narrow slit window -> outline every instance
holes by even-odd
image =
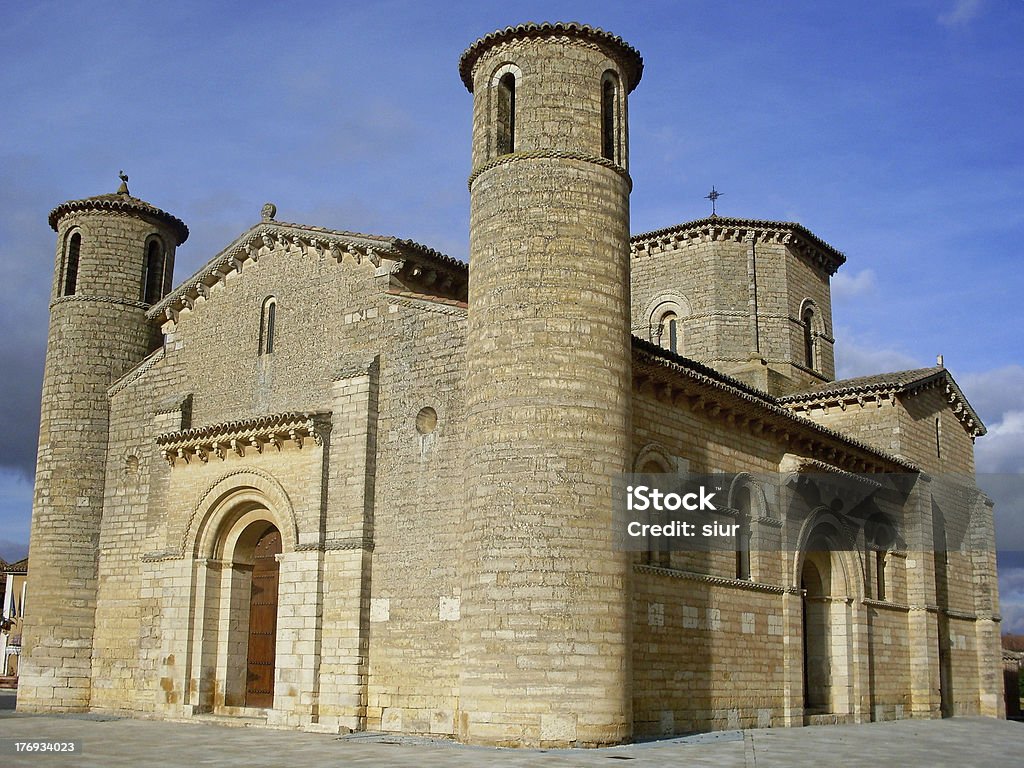
[[[63,290],[63,295],[67,296],[74,295],[76,291],[79,266],[81,243],[81,233],[75,232],[71,237],[68,243],[65,267],[65,274]]]
[[[276,325],[276,299],[273,297],[266,299],[263,305],[260,336],[260,355],[265,355],[272,354],[274,350]]]
[[[738,490],[736,502],[737,517],[736,521],[739,526],[736,539],[736,578],[743,580],[751,579],[750,558],[750,526],[751,504],[751,492],[749,487],[745,486]]]
[[[935,433],[936,455],[938,459],[941,459],[941,417],[937,417],[935,420]]]
[[[617,84],[613,74],[607,72],[602,83],[602,156],[606,159],[617,162],[616,153],[616,130],[618,122],[616,118],[618,94]]]
[[[878,600],[883,601],[886,599],[885,566],[885,552],[878,549],[875,553],[876,587],[876,596]]]
[[[814,342],[813,334],[814,314],[813,310],[809,307],[804,310],[802,321],[803,323],[804,349],[805,363],[807,367],[813,370],[815,367]]]
[[[658,327],[658,344],[663,348],[675,354],[679,354],[681,347],[681,329],[678,316],[675,312],[668,312],[662,316],[661,320]]]
[[[149,241],[146,252],[143,302],[152,305],[158,303],[163,294],[164,278],[164,261],[163,250],[159,241],[154,238]]]
[[[497,91],[497,155],[509,154],[515,151],[516,92],[516,80],[514,74],[507,72],[498,80]]]

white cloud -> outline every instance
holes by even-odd
[[[1010,365],[982,372],[958,375],[957,380],[971,404],[990,428],[1005,415],[1011,411],[1024,410],[1024,365]]]
[[[980,14],[983,4],[982,0],[955,0],[953,6],[948,12],[941,14],[938,18],[938,22],[947,27],[962,27],[968,24]]]
[[[1024,410],[1015,410],[1003,413],[999,421],[988,424],[988,433],[977,441],[975,449],[976,467],[979,472],[996,473],[1024,474]]]
[[[923,367],[916,359],[897,349],[882,347],[850,340],[849,334],[836,333],[839,338],[836,345],[837,378],[841,379]]]
[[[1001,473],[1024,474],[1024,365],[1011,365],[987,371],[968,374],[956,377],[968,400],[986,424],[988,433],[977,441],[975,449],[977,471],[985,473]]]
[[[871,295],[876,291],[876,276],[874,271],[870,269],[865,269],[855,274],[837,273],[831,282],[831,293],[834,301],[839,301]]]

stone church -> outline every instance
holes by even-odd
[[[189,235],[182,220],[130,194],[129,190],[61,203],[48,216],[57,240],[31,540],[32,584],[23,643],[18,706],[22,711],[127,713],[156,718],[220,720],[338,732],[370,730],[442,736],[483,745],[594,746],[691,731],[999,713],[1002,700],[992,504],[974,485],[973,441],[986,429],[944,366],[835,381],[830,281],[846,257],[800,224],[715,216],[636,235],[629,231],[628,95],[641,81],[643,58],[621,38],[585,25],[560,23],[512,26],[479,39],[462,56],[458,72],[473,98],[470,265],[408,240],[279,221],[274,205],[194,275],[174,287],[174,251]],[[614,545],[612,482],[628,473],[725,472],[733,477],[720,512],[741,527],[735,552],[699,553],[653,545],[630,552]],[[820,479],[857,491],[857,504],[843,504]],[[796,515],[795,498],[813,501]]]

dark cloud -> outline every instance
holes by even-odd
[[[0,539],[0,558],[9,563],[15,562],[27,556],[28,552],[28,547],[27,543],[4,539]]]
[[[0,184],[0,209],[5,213],[0,219],[0,297],[0,370],[3,376],[3,388],[0,400],[0,422],[14,439],[6,440],[0,454],[0,469],[15,470],[29,479],[34,472],[41,386],[48,324],[48,300],[53,270],[54,234],[47,224],[45,216],[55,201],[48,195],[42,163],[32,158],[5,154],[0,157],[0,166],[16,168],[33,182],[16,189]]]

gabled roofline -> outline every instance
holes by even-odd
[[[259,260],[261,250],[279,248],[321,254],[326,252],[340,263],[347,257],[360,263],[364,257],[378,268],[386,261],[385,267],[402,279],[438,286],[450,293],[465,294],[468,283],[468,265],[433,249],[410,240],[269,220],[264,220],[239,236],[169,294],[147,311],[147,317],[155,319],[161,316],[173,317],[184,308],[189,308],[201,296],[207,296],[210,288],[235,270],[240,272],[245,262]]]
[[[510,40],[557,36],[575,37],[596,44],[619,60],[627,80],[627,92],[631,92],[640,81],[643,71],[643,59],[638,50],[618,36],[599,28],[577,22],[546,22],[540,23],[528,22],[492,32],[478,39],[467,48],[460,58],[459,70],[462,81],[469,91],[473,92],[473,70],[480,57],[491,47]]]
[[[762,242],[777,242],[791,246],[832,275],[845,263],[847,256],[798,223],[713,216],[631,236],[631,249],[635,255],[651,252],[655,248],[663,248],[676,242],[685,241],[729,240],[742,242],[753,237]]]
[[[836,445],[844,446],[850,463],[864,464],[847,471],[863,472],[870,465],[915,473],[920,471],[916,465],[901,457],[885,452],[793,412],[770,395],[696,362],[672,353],[635,335],[632,339],[634,359],[634,379],[639,368],[643,371],[661,370],[669,377],[681,377],[718,390],[746,405],[749,421],[776,422],[781,428],[775,431],[785,431],[788,426],[807,435],[811,444],[820,442],[827,450],[835,451]]]
[[[967,433],[973,438],[985,435],[988,430],[948,370],[943,365],[930,368],[914,369],[836,381],[816,390],[791,394],[779,398],[779,402],[797,411],[820,405],[834,405],[842,407],[849,403],[862,403],[866,397],[872,399],[912,396],[926,390],[944,386],[944,394],[953,411]]]
[[[0,560],[4,567],[0,568],[0,572],[4,573],[23,574],[28,572],[28,556],[12,563],[4,563]]]

